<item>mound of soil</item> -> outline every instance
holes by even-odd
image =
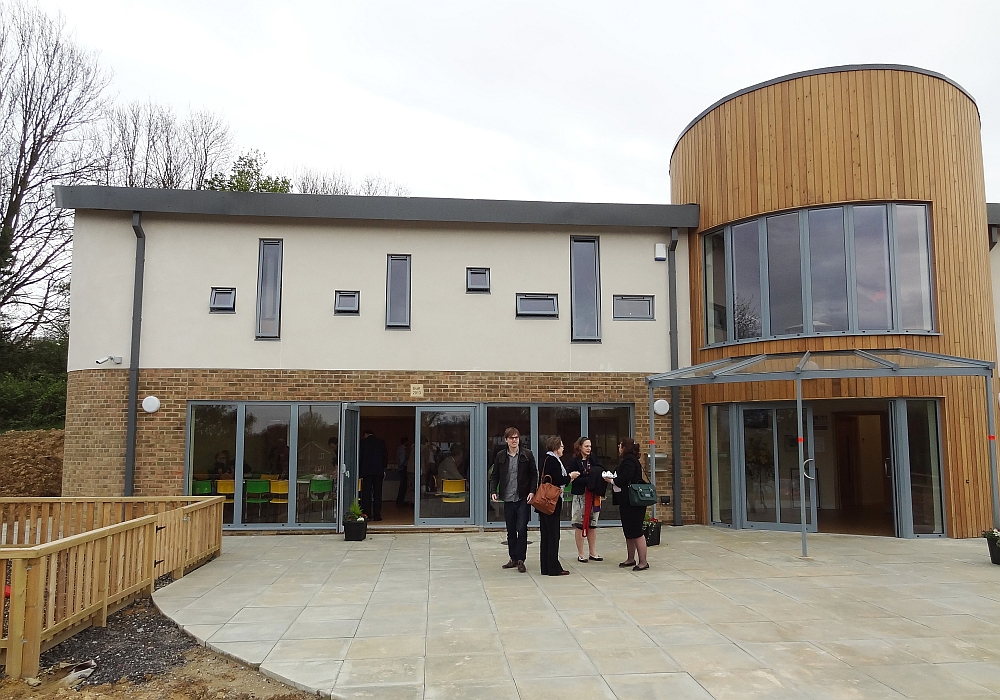
[[[56,497],[61,495],[64,436],[64,431],[59,429],[29,431],[10,431],[0,435],[0,497]]]

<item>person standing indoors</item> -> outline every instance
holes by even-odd
[[[571,492],[572,496],[571,518],[578,554],[578,562],[583,563],[590,561],[604,561],[597,553],[596,541],[597,537],[597,524],[601,507],[601,501],[606,493],[607,485],[602,476],[601,466],[592,454],[592,442],[588,437],[582,436],[574,443],[574,456],[569,467],[574,471],[579,472],[580,476],[572,482]],[[586,540],[589,557],[585,554],[584,544]]]
[[[404,506],[406,493],[408,486],[408,472],[409,464],[408,462],[411,451],[409,447],[409,440],[407,436],[400,437],[400,445],[397,449],[396,458],[397,467],[399,475],[399,488],[396,499],[396,504],[398,508]]]
[[[381,521],[382,491],[383,482],[388,462],[387,448],[384,442],[373,434],[371,430],[365,429],[359,447],[359,475],[362,480],[362,510],[374,521]]]
[[[619,506],[621,523],[626,542],[628,558],[618,566],[623,568],[632,567],[632,571],[643,571],[649,568],[647,560],[647,548],[643,530],[643,524],[646,506],[632,506],[629,502],[629,485],[636,483],[645,483],[642,473],[642,467],[638,457],[638,446],[632,438],[626,436],[619,444],[618,449],[621,460],[617,470],[617,477],[604,479],[613,486],[613,503]]]
[[[517,428],[510,427],[503,433],[508,449],[498,452],[495,457],[490,482],[490,490],[492,502],[503,501],[507,533],[509,561],[501,567],[507,569],[516,568],[521,573],[527,572],[524,562],[527,552],[527,526],[530,515],[529,505],[533,498],[537,483],[538,474],[535,459],[531,451],[520,447],[520,435]]]
[[[547,516],[539,511],[540,535],[540,559],[542,575],[559,576],[571,573],[562,567],[558,557],[562,503],[562,498],[560,497],[552,514]],[[543,463],[539,479],[541,483],[548,477],[553,485],[561,487],[574,481],[579,475],[578,471],[567,472],[561,460],[564,448],[561,438],[555,436],[549,439],[546,446],[548,450]]]

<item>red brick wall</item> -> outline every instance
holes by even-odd
[[[637,441],[644,445],[648,439],[648,396],[643,373],[553,373],[249,370],[151,369],[140,372],[139,396],[156,395],[161,401],[161,409],[153,415],[139,411],[136,452],[136,495],[171,495],[183,493],[187,404],[189,400],[265,401],[364,401],[411,402],[410,383],[424,385],[424,402],[542,402],[621,403],[634,404]],[[127,406],[127,369],[96,369],[70,372],[69,376],[63,484],[64,496],[121,495],[123,486]],[[681,393],[683,513],[685,522],[695,522],[696,500],[705,496],[695,492],[690,389]],[[656,418],[658,452],[670,453],[670,420],[668,416]],[[670,462],[658,463],[657,477],[660,493],[670,493],[672,481]]]

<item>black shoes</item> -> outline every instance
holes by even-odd
[[[520,563],[512,559],[502,566],[503,569],[509,569],[517,567],[521,564]]]
[[[603,557],[591,555],[589,558],[590,561],[595,561],[599,562],[603,561]]]
[[[641,567],[637,565],[633,566],[632,570],[635,571],[644,571],[649,569],[649,565],[647,561],[647,564],[643,567]]]
[[[635,561],[625,561],[627,562],[623,562],[618,565],[621,568],[625,568],[637,566]]]
[[[519,573],[526,573],[526,568],[523,561],[518,561],[517,564],[517,568]]]

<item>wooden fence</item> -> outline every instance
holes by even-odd
[[[0,648],[0,660],[10,677],[30,677],[38,673],[40,653],[90,625],[104,626],[109,615],[138,597],[151,595],[156,578],[168,572],[176,578],[220,553],[224,496],[198,498],[40,499],[0,499],[0,572],[5,580]]]

